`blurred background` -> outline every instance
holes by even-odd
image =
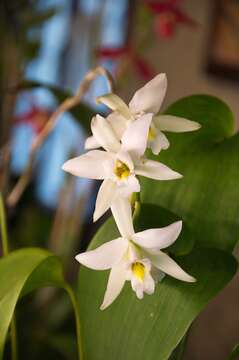
[[[99,184],[92,181],[66,176],[60,167],[69,158],[81,154],[84,150],[84,141],[88,135],[91,118],[96,111],[106,116],[107,110],[95,103],[95,96],[108,92],[106,80],[99,76],[92,84],[82,103],[70,112],[64,113],[35,156],[31,180],[22,195],[17,197],[13,190],[17,182],[26,171],[29,160],[31,146],[60,102],[77,91],[80,82],[88,71],[98,65],[104,66],[113,76],[116,81],[116,90],[127,102],[137,89],[159,72],[166,72],[169,85],[164,107],[183,96],[200,93],[216,95],[229,104],[237,120],[239,113],[239,0],[234,0],[119,0],[1,0],[0,40],[1,44],[0,72],[0,188],[7,201],[11,247],[33,246],[46,247],[61,257],[65,265],[67,278],[73,283],[76,279],[78,268],[73,257],[86,247],[102,220],[92,225],[93,206]],[[76,359],[76,341],[74,333],[74,321],[67,298],[59,291],[46,289],[30,296],[19,304],[18,318],[20,359]],[[237,277],[209,306],[194,324],[189,338],[186,359],[193,360],[224,360],[238,340],[239,328],[239,289]]]

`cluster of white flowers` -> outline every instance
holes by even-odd
[[[130,199],[132,194],[140,191],[140,185],[137,175],[159,180],[169,180],[181,178],[181,175],[160,162],[147,159],[144,154],[148,146],[156,156],[161,150],[169,148],[169,142],[163,131],[174,132],[185,132],[197,130],[201,127],[198,123],[182,118],[169,115],[158,115],[167,87],[166,74],[159,74],[135,93],[128,106],[116,95],[112,93],[99,97],[97,101],[108,106],[112,111],[106,119],[97,114],[91,121],[92,136],[87,139],[85,146],[89,151],[85,154],[67,161],[63,166],[64,170],[74,175],[91,179],[103,180],[97,196],[94,214],[94,221],[98,220],[110,207],[121,236],[93,250],[79,254],[75,257],[80,263],[92,269],[99,270],[111,269],[106,291],[101,309],[104,309],[114,301],[121,291],[126,280],[131,281],[132,288],[140,300],[144,293],[153,294],[155,287],[155,283],[166,274],[187,282],[192,282],[196,280],[183,270],[165,253],[161,251],[175,242],[182,229],[182,222],[178,221],[164,228],[146,230],[138,233],[134,232]],[[104,150],[97,150],[100,146]]]

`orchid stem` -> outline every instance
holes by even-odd
[[[83,360],[83,353],[82,342],[81,333],[80,316],[79,305],[76,298],[75,294],[71,287],[67,284],[66,283],[65,289],[67,292],[70,298],[72,305],[74,309],[76,326],[77,337],[77,341],[78,355],[79,360]]]
[[[141,206],[139,193],[133,193],[131,198],[131,202],[133,217],[133,221],[139,214]]]
[[[34,165],[35,156],[37,152],[49,135],[53,130],[58,122],[62,114],[80,103],[84,94],[88,91],[92,82],[99,76],[104,76],[107,82],[110,94],[114,89],[114,81],[112,76],[107,70],[100,66],[98,66],[88,72],[80,84],[74,96],[65,99],[52,114],[41,131],[35,138],[31,146],[29,159],[28,164],[24,172],[21,176],[8,196],[6,202],[9,207],[14,207],[17,203],[22,195],[25,189],[30,181]]]
[[[2,195],[0,192],[0,218],[1,238],[2,242],[3,256],[7,256],[9,253],[9,243],[8,239],[6,222],[5,209]],[[13,360],[17,360],[18,356],[17,355],[17,338],[16,323],[16,319],[15,315],[13,315],[10,327],[12,328],[10,329],[11,335],[11,359]]]
[[[4,256],[8,255],[9,251],[8,239],[7,232],[6,221],[4,204],[1,192],[0,194],[0,213],[1,237],[2,242],[3,256]]]

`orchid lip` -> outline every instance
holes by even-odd
[[[133,274],[138,280],[143,281],[145,277],[145,268],[144,264],[140,263],[142,262],[137,261],[135,262],[131,265],[131,269]]]
[[[148,134],[148,140],[151,141],[155,140],[155,139],[157,135],[157,133],[155,129],[151,126],[150,126]]]
[[[128,166],[123,162],[117,159],[115,163],[114,172],[118,179],[123,180],[129,177],[130,173],[130,170]]]

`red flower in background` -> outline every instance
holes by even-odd
[[[35,132],[37,134],[41,131],[48,119],[49,119],[50,113],[47,109],[42,109],[34,105],[33,105],[31,109],[29,111],[14,118],[14,122],[17,124],[21,123],[30,124]]]
[[[154,25],[155,34],[161,37],[168,38],[172,37],[174,34],[178,24],[182,24],[193,27],[197,27],[197,23],[182,10],[179,5],[180,0],[157,1],[145,0],[144,2],[147,7],[155,14]]]
[[[179,24],[184,24],[193,27],[197,26],[197,23],[184,12],[180,7],[179,2],[182,0],[166,0],[162,1],[152,0],[143,0],[143,5],[150,9],[154,16],[153,18],[154,30],[157,36],[168,38],[173,36],[178,25]],[[96,56],[102,59],[121,60],[125,59],[130,62],[138,74],[143,80],[147,81],[153,78],[156,74],[156,73],[152,66],[140,55],[137,52],[132,45],[122,47],[102,47],[96,50]]]
[[[154,77],[156,73],[152,67],[143,57],[136,53],[134,49],[132,47],[128,46],[127,47],[115,48],[106,47],[102,47],[96,50],[96,54],[98,58],[105,59],[116,59],[120,60],[124,58],[125,58],[131,63],[138,74],[141,78],[147,81]]]

